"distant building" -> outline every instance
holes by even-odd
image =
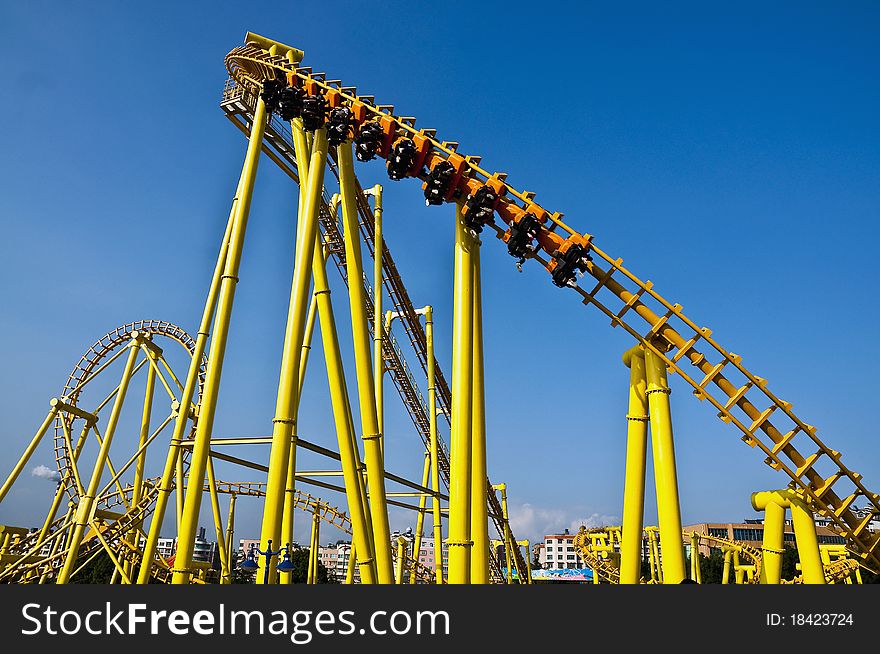
[[[159,555],[164,558],[167,558],[176,552],[176,538],[159,538],[157,541],[157,551]]]
[[[573,545],[574,536],[567,528],[561,533],[545,535],[540,547],[536,546],[533,550],[538,557],[538,561],[542,569],[574,569],[584,567],[584,563],[578,558]]]
[[[347,541],[338,541],[334,544],[319,547],[319,560],[330,573],[333,574],[338,581],[343,582],[345,579],[351,555],[352,544]],[[354,576],[356,582],[360,582],[360,572],[355,565]]]
[[[193,556],[193,561],[206,562],[211,563],[214,559],[217,546],[215,542],[206,540],[206,533],[204,527],[200,527],[197,537],[194,543]],[[163,538],[161,537],[157,539],[156,551],[158,555],[163,558],[168,558],[176,553],[178,538]],[[146,544],[146,539],[141,537],[139,546],[143,549]]]
[[[763,520],[750,520],[740,523],[703,523],[685,526],[684,531],[699,533],[735,541],[760,549],[762,545],[764,532]],[[828,522],[823,520],[821,525],[817,519],[816,533],[819,544],[846,544],[846,539],[835,532],[827,526]],[[795,536],[791,520],[786,520],[784,528],[784,543],[796,546]],[[701,541],[700,552],[708,557],[712,549],[721,549]],[[685,543],[685,547],[689,554],[690,547],[689,543]]]
[[[432,570],[437,570],[437,558],[434,537],[423,537],[418,555],[418,559],[421,564]],[[445,542],[441,542],[441,563],[444,576],[448,573],[448,546]]]

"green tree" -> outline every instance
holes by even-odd
[[[785,542],[783,551],[781,568],[782,579],[790,580],[801,574],[797,569],[796,566],[799,562],[799,556],[796,548]]]
[[[102,549],[99,554],[90,561],[77,573],[71,577],[69,583],[76,584],[109,584],[114,570],[114,565],[106,551]]]

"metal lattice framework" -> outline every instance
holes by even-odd
[[[510,233],[496,223],[495,215],[509,226],[530,212],[542,221],[535,238],[536,248],[530,259],[542,264],[552,273],[563,268],[565,252],[574,246],[583,247],[592,256],[583,269],[595,281],[591,286],[568,284],[586,306],[594,306],[609,318],[612,325],[628,332],[640,345],[656,354],[693,389],[695,397],[712,405],[721,420],[739,429],[746,444],[763,452],[766,464],[788,476],[792,485],[805,494],[820,515],[827,517],[867,562],[880,566],[880,535],[867,530],[872,516],[860,517],[851,509],[862,499],[880,514],[880,495],[869,490],[862,482],[862,476],[843,463],[841,453],[825,445],[814,427],[794,413],[792,405],[779,397],[764,379],[745,368],[742,357],[730,352],[713,339],[711,329],[699,325],[684,313],[682,305],[668,301],[655,290],[651,281],[644,281],[623,266],[623,259],[611,256],[596,245],[591,235],[580,233],[562,221],[562,214],[545,209],[535,202],[535,194],[516,189],[503,174],[491,173],[480,165],[481,157],[457,153],[458,143],[438,139],[435,130],[415,128],[416,119],[395,114],[393,106],[376,104],[372,96],[359,96],[355,88],[289,61],[285,56],[251,44],[233,50],[226,58],[227,70],[236,83],[256,93],[265,79],[273,79],[280,73],[317,92],[337,99],[338,104],[365,116],[364,120],[386,121],[391,124],[394,138],[404,137],[426,144],[425,169],[432,169],[441,161],[450,162],[458,173],[462,188],[469,193],[495,179],[499,184],[499,200],[489,226],[501,238]],[[426,182],[429,174],[423,169],[416,176]],[[810,448],[805,453],[795,445],[798,440]],[[820,463],[826,464],[830,473],[820,473]]]
[[[172,323],[152,319],[125,324],[96,341],[78,361],[38,433],[0,491],[1,502],[51,424],[60,483],[43,528],[28,534],[11,527],[0,551],[0,581],[65,583],[103,550],[114,561],[114,579],[129,583],[204,583],[205,577],[192,558],[202,496],[209,495],[225,584],[231,579],[235,496],[258,497],[263,502],[262,543],[293,542],[293,509],[313,513],[310,578],[313,584],[319,521],[352,535],[352,556],[365,583],[446,582],[441,565],[433,572],[418,562],[425,517],[432,516],[437,557],[446,513],[450,583],[509,581],[485,528],[492,522],[504,544],[506,564],[521,573],[529,567],[509,525],[505,485],[493,486],[486,474],[479,242],[484,229],[502,241],[520,265],[531,260],[543,266],[555,284],[601,312],[636,341],[623,360],[631,370],[627,476],[630,481],[630,445],[641,459],[641,486],[625,499],[623,535],[643,533],[626,515],[643,520],[644,442],[648,421],[672,449],[666,370],[677,375],[776,470],[786,475],[791,490],[764,493],[777,520],[789,506],[802,529],[818,512],[846,539],[848,550],[819,562],[818,544],[809,577],[834,581],[857,577],[858,565],[880,568],[880,534],[868,529],[873,516],[880,513],[880,499],[785,401],[699,324],[596,244],[592,235],[579,232],[508,181],[506,173],[489,173],[478,156],[460,154],[457,142],[441,140],[433,129],[416,129],[416,120],[301,64],[303,52],[249,32],[244,46],[233,49],[224,60],[229,76],[220,108],[249,139],[244,163],[196,339]],[[295,264],[271,436],[221,437],[215,433],[214,419],[254,180],[263,153],[300,187]],[[428,204],[455,206],[454,328],[451,385],[433,353],[433,309],[414,305],[381,230],[381,186],[363,190],[354,172],[353,147],[359,159],[385,158],[391,180],[420,179]],[[316,322],[320,323],[338,450],[311,442],[298,432],[299,400]],[[426,452],[422,480],[410,480],[385,469],[383,379],[388,374]],[[574,549],[602,581],[637,583],[631,556],[618,570],[613,548],[626,547],[619,528],[580,531],[574,538]],[[137,449],[120,468],[113,465],[110,449],[131,378],[143,368],[148,376]],[[326,273],[326,261],[332,261],[348,291],[358,412],[352,410]],[[658,481],[659,532],[679,576],[680,515],[675,530],[664,526],[664,516],[679,512],[673,454],[670,480]],[[389,537],[388,506],[413,510],[419,518],[411,555]],[[781,554],[765,542],[764,551],[708,534],[683,534],[694,544],[704,541],[744,555],[756,570]],[[102,402],[85,407],[83,389],[118,361],[125,363],[120,383]],[[179,545],[173,561],[157,556],[156,545],[173,494]],[[173,423],[162,475],[147,477],[144,468],[148,446]],[[214,478],[215,459],[265,473],[266,482],[226,482]],[[176,342],[189,356],[189,369],[182,383],[163,357],[160,341]],[[159,382],[172,402],[171,414],[157,427],[152,422],[153,393]],[[319,454],[342,470],[303,470],[296,460],[297,449]],[[267,464],[227,454],[226,446],[270,446]],[[346,512],[297,488],[303,484],[346,495]],[[100,450],[88,475],[80,455],[92,434]],[[279,573],[269,555],[256,583],[278,583]],[[230,496],[225,538],[218,495]],[[108,406],[110,415],[101,434],[97,415]],[[369,280],[361,259],[372,259],[375,275]],[[64,498],[71,500],[67,514],[58,516]],[[439,419],[449,434],[448,446],[440,432]],[[660,487],[671,489],[660,503]]]

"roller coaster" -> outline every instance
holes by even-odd
[[[0,491],[1,504],[49,431],[53,430],[58,486],[41,529],[0,526],[0,583],[68,583],[102,552],[112,560],[114,583],[231,583],[238,559],[233,540],[236,497],[253,497],[262,502],[261,555],[246,553],[256,583],[292,583],[289,561],[296,512],[312,516],[308,581],[315,584],[320,523],[334,526],[353,540],[346,583],[531,584],[529,542],[517,540],[510,525],[505,484],[494,484],[487,476],[480,248],[486,235],[495,235],[518,265],[542,265],[554,286],[603,314],[635,341],[622,360],[630,374],[623,526],[579,530],[573,545],[597,583],[701,583],[700,546],[724,553],[724,583],[861,583],[861,570],[880,570],[879,532],[872,531],[880,500],[834,449],[756,374],[673,303],[598,246],[593,235],[570,228],[560,213],[536,203],[536,194],[516,189],[503,173],[489,172],[478,156],[459,153],[458,145],[351,87],[302,65],[303,51],[249,32],[243,45],[228,53],[221,110],[248,139],[244,161],[195,339],[173,323],[151,319],[125,324],[101,338],[84,353]],[[271,435],[242,437],[217,435],[215,425],[221,379],[257,169],[263,154],[299,187],[294,265]],[[765,513],[762,547],[682,530],[667,374],[675,374],[783,478],[787,487],[753,494],[752,507]],[[354,165],[383,158],[391,182],[419,179],[427,205],[454,207],[453,345],[450,386],[435,356],[433,308],[413,304],[383,233],[383,186],[361,188]],[[297,415],[317,322],[320,332],[335,429],[335,448],[303,437]],[[421,476],[413,480],[385,469],[385,375],[394,386],[425,453]],[[328,275],[331,261],[347,289],[358,411],[353,410]],[[220,561],[218,572],[193,558],[203,498],[210,503]],[[794,525],[801,575],[782,579],[783,528],[788,510]],[[407,509],[417,515],[413,544],[391,538],[388,507]],[[643,525],[649,431],[658,504],[658,527]],[[263,475],[259,481],[225,482],[215,477],[215,460]],[[822,516],[845,541],[844,546],[819,546],[814,516]],[[418,560],[428,516],[438,563],[432,570]],[[174,519],[178,546],[171,558],[158,554],[159,533]],[[330,460],[333,470],[303,470],[297,461],[299,450]],[[306,485],[345,497],[345,509],[300,489]],[[227,453],[236,445],[269,450],[261,461]],[[143,402],[131,398],[131,381],[138,374],[145,378]],[[178,377],[166,355],[171,346],[187,369]],[[170,410],[158,424],[152,418],[164,391]],[[147,477],[148,452],[160,454],[159,474]],[[448,566],[440,565],[440,542],[448,545]],[[138,418],[131,430],[121,418],[123,411]],[[229,498],[225,519],[220,496]],[[135,431],[128,440],[116,432]]]

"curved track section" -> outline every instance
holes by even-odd
[[[76,408],[83,387],[124,351],[124,347],[131,339],[133,332],[145,333],[153,337],[163,337],[180,344],[191,357],[195,347],[195,341],[186,331],[170,322],[157,320],[141,320],[127,323],[109,332],[89,347],[74,367],[67,380],[62,393],[62,399]],[[55,422],[55,457],[65,490],[71,498],[75,497],[74,478],[69,474],[70,462],[64,436],[64,428],[62,422],[66,417],[60,413]],[[200,403],[207,358],[203,357],[199,368],[198,385],[196,391],[196,407]]]

